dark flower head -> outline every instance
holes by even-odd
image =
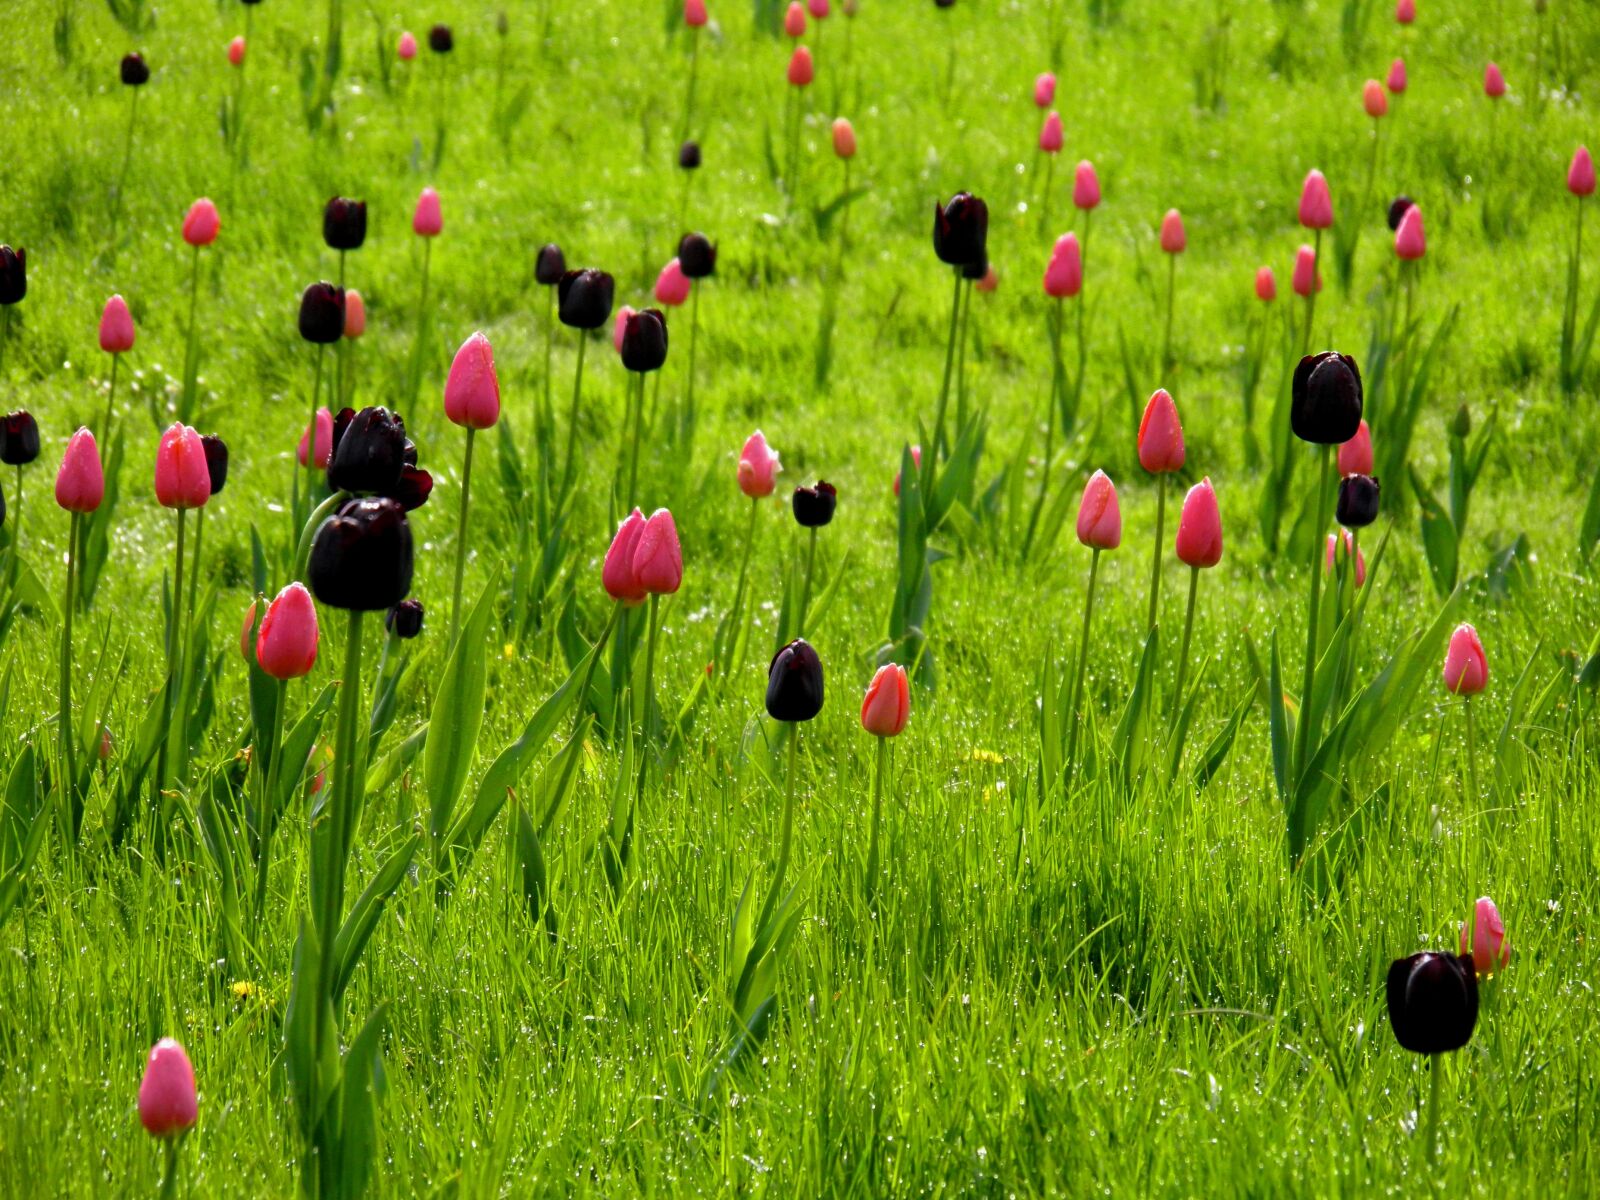
[[[624,367],[629,371],[644,372],[658,370],[665,362],[668,346],[668,334],[665,318],[660,310],[652,308],[628,314],[623,332],[621,356]]]
[[[345,433],[354,419],[356,414],[352,407],[346,406],[333,415],[332,422],[330,455],[329,459],[330,463],[337,452],[339,444]]]
[[[678,165],[685,170],[694,170],[700,168],[702,161],[701,149],[699,143],[693,140],[687,140],[681,144],[678,154]]]
[[[1358,474],[1348,476],[1340,482],[1336,508],[1336,517],[1339,524],[1349,529],[1362,528],[1371,525],[1379,516],[1380,486],[1378,480],[1372,477]]]
[[[551,243],[540,248],[536,260],[536,278],[539,285],[554,286],[559,284],[566,270],[564,254],[558,245]]]
[[[335,344],[343,335],[345,315],[343,289],[324,281],[309,285],[302,295],[298,321],[300,334],[306,340],[316,344]]]
[[[714,274],[717,260],[717,248],[701,233],[686,233],[680,240],[677,251],[677,256],[684,275],[692,279],[706,278]]]
[[[935,5],[937,8],[946,9],[951,8],[955,5],[955,0],[935,0]]]
[[[402,506],[392,499],[377,497],[349,500],[317,529],[310,552],[308,572],[311,589],[321,604],[354,611],[378,611],[397,605],[410,592],[414,568],[412,535]]]
[[[363,201],[336,196],[328,200],[324,210],[323,229],[324,240],[328,247],[335,250],[344,251],[359,249],[363,245],[367,229],[367,204]]]
[[[804,722],[815,718],[823,707],[824,687],[822,664],[813,647],[802,639],[797,639],[778,651],[769,665],[769,676],[765,700],[767,711],[774,719],[789,722]]]
[[[596,269],[568,270],[559,282],[558,303],[559,320],[570,327],[593,330],[604,326],[611,315],[614,295],[614,280],[608,273]]]
[[[38,427],[34,417],[26,411],[19,410],[6,415],[0,421],[0,463],[12,466],[26,465],[34,461],[40,453],[40,437]]]
[[[985,202],[965,191],[957,194],[943,207],[936,203],[933,237],[935,251],[940,260],[955,267],[964,267],[986,261],[986,245],[988,214]]]
[[[1463,402],[1458,408],[1451,425],[1451,434],[1460,439],[1466,439],[1471,433],[1471,416],[1469,406]]]
[[[1437,1054],[1461,1048],[1470,1040],[1477,1019],[1479,1000],[1476,974],[1472,956],[1424,952],[1393,962],[1387,976],[1386,993],[1389,1022],[1401,1047],[1419,1054]]]
[[[407,463],[401,469],[397,482],[385,494],[399,503],[408,513],[423,506],[429,498],[433,485],[431,473]]]
[[[332,490],[371,494],[388,494],[397,485],[404,462],[405,429],[403,420],[385,407],[364,407],[349,420],[342,432],[336,434],[332,455],[327,472],[328,485]]]
[[[0,528],[4,525],[6,513],[6,504],[3,490],[0,490]]]
[[[418,454],[417,449],[413,441],[408,438],[404,445],[402,458],[405,464],[413,467],[417,465],[418,461]]]
[[[792,508],[795,519],[803,527],[815,528],[828,525],[834,517],[837,501],[837,492],[834,486],[820,479],[814,487],[797,487],[793,493]]]
[[[963,278],[972,281],[980,281],[988,274],[989,264],[987,257],[981,259],[961,267]]]
[[[453,50],[453,34],[451,28],[444,24],[436,24],[429,30],[428,41],[430,48],[433,52],[441,54],[448,53]]]
[[[13,250],[9,245],[0,245],[0,305],[12,305],[21,301],[26,295],[26,250],[21,248]]]
[[[210,495],[215,496],[222,492],[227,481],[229,464],[229,451],[223,439],[215,435],[203,435],[201,440],[210,479]]]
[[[1363,411],[1363,386],[1357,363],[1352,357],[1331,351],[1303,357],[1295,371],[1292,383],[1291,428],[1297,437],[1312,444],[1340,445],[1354,437],[1358,431]]]
[[[385,618],[385,623],[388,630],[400,639],[413,639],[421,633],[424,620],[424,608],[419,600],[412,598],[403,601],[389,609]]]
[[[1409,196],[1399,195],[1388,206],[1386,217],[1388,226],[1391,231],[1397,231],[1400,224],[1407,210],[1414,206],[1414,202]]]
[[[150,76],[149,68],[139,53],[135,52],[124,56],[120,63],[120,75],[121,81],[124,85],[136,87],[141,86],[147,82]]]

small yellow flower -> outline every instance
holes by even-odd
[[[259,988],[254,982],[240,980],[231,984],[230,990],[235,1000],[244,1001],[258,994]]]
[[[974,748],[970,756],[973,761],[996,765],[1001,764],[1005,761],[1003,755],[993,751],[981,748]]]

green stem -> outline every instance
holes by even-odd
[[[559,500],[564,505],[574,478],[576,438],[580,406],[582,377],[587,339],[581,328],[578,332],[578,351],[571,405],[569,416],[566,450]]]
[[[1315,500],[1317,519],[1314,531],[1306,650],[1300,698],[1300,712],[1296,731],[1295,776],[1296,781],[1308,765],[1313,732],[1311,707],[1318,643],[1318,632],[1320,609],[1320,587],[1326,550],[1327,500],[1332,447],[1323,445],[1319,450],[1319,481]]]
[[[649,737],[653,704],[653,679],[659,621],[658,617],[659,595],[652,593],[649,604],[645,684],[643,697],[638,703],[638,712],[634,715],[640,726],[641,781],[645,757],[644,748]]]
[[[1426,1152],[1429,1163],[1436,1163],[1438,1158],[1438,1123],[1440,1103],[1439,1090],[1439,1079],[1443,1064],[1443,1056],[1439,1054],[1429,1055],[1429,1071],[1430,1077],[1428,1111],[1426,1126]]]
[[[637,373],[636,387],[637,397],[635,407],[629,458],[629,469],[625,508],[631,510],[636,502],[636,490],[640,445],[643,434],[643,414],[645,399],[645,373]]]
[[[178,1159],[178,1138],[170,1136],[164,1139],[164,1173],[160,1193],[161,1200],[169,1200],[177,1195]]]
[[[1044,189],[1041,201],[1041,208],[1040,227],[1041,231],[1048,231],[1053,187],[1053,171],[1056,153],[1048,153],[1046,164],[1047,168]]]
[[[1481,796],[1479,789],[1476,756],[1475,733],[1472,702],[1472,697],[1468,695],[1463,698],[1465,713],[1468,766],[1468,781],[1471,794],[1470,802],[1476,804]]]
[[[1320,245],[1323,231],[1319,228],[1314,233],[1312,277],[1307,297],[1306,310],[1306,320],[1302,348],[1302,357],[1310,353],[1314,324],[1314,317],[1317,289],[1317,282],[1320,271]]]
[[[1069,731],[1066,761],[1066,774],[1069,785],[1075,770],[1075,753],[1081,717],[1079,712],[1085,679],[1099,558],[1101,551],[1098,546],[1092,549],[1091,567],[1086,595],[1082,633],[1073,689],[1071,706],[1068,713]]]
[[[1180,646],[1174,702],[1174,712],[1181,710],[1183,699],[1189,649],[1191,638],[1199,574],[1199,567],[1191,567],[1191,574],[1187,600],[1185,622]]]
[[[1147,622],[1147,630],[1152,629],[1156,626],[1159,610],[1166,487],[1167,473],[1163,472],[1158,475],[1158,510],[1156,526]]]
[[[280,678],[276,682],[274,711],[269,725],[267,765],[266,770],[256,772],[259,789],[257,810],[258,832],[258,857],[254,922],[259,942],[267,896],[272,835],[274,831],[274,806],[278,792],[281,769],[281,731],[288,684]]]
[[[344,883],[350,834],[359,815],[359,716],[362,705],[361,660],[362,610],[348,612],[344,670],[341,678],[334,791],[325,819],[328,823],[321,889],[313,889],[320,902],[317,932],[321,953],[317,1011],[317,1037],[313,1045],[326,1045],[326,1019],[332,1013],[331,1004],[334,980],[334,948],[343,908]]]
[[[16,484],[11,516],[11,535],[6,576],[7,581],[14,584],[19,574],[19,554],[21,541],[23,502],[23,464],[16,464]]]
[[[955,383],[957,398],[956,436],[958,440],[967,423],[967,394],[965,365],[972,286],[972,280],[965,280],[965,285],[962,289],[962,296]]]
[[[756,937],[760,939],[779,896],[790,861],[797,767],[797,751],[800,728],[800,723],[791,723],[788,727],[789,740],[785,804],[783,814],[780,837],[779,854],[775,865],[773,881],[760,915],[755,925]]]
[[[474,442],[476,430],[469,426],[467,430],[461,499],[459,507],[455,566],[452,596],[450,646],[454,646],[459,634],[461,597],[463,588],[464,570],[468,547],[467,543],[470,495],[470,481]]]
[[[1169,254],[1169,276],[1167,294],[1166,315],[1162,359],[1163,372],[1170,372],[1175,364],[1171,353],[1175,290],[1176,265],[1178,254]]]
[[[192,412],[193,396],[198,372],[197,345],[197,305],[200,246],[193,246],[191,280],[183,388],[179,418],[187,424]]]
[[[58,729],[62,772],[60,792],[65,799],[64,813],[69,817],[64,830],[76,844],[78,828],[72,711],[72,671],[73,657],[72,642],[75,583],[76,554],[81,514],[75,511],[71,513],[62,629]]]
[[[100,435],[100,443],[105,453],[109,453],[109,441],[117,379],[120,354],[113,354],[105,412]]]
[[[110,248],[114,258],[117,246],[117,235],[127,178],[131,165],[134,136],[137,119],[139,87],[131,87],[130,114],[125,136],[123,164],[119,175],[111,217],[110,240]]]
[[[690,301],[691,307],[691,322],[687,369],[686,396],[684,411],[680,416],[680,430],[686,430],[691,427],[694,405],[696,357],[698,334],[698,311],[701,286],[697,283],[692,290]],[[686,455],[689,448],[685,447]]]
[[[878,736],[877,740],[873,793],[873,808],[865,880],[866,897],[870,906],[875,897],[878,880],[881,816],[884,791],[889,738]]]
[[[685,106],[681,130],[680,143],[689,137],[692,125],[698,66],[700,31],[698,27],[692,27],[691,32],[691,45],[690,68],[687,84]]]
[[[929,448],[928,479],[926,490],[932,492],[940,449],[944,442],[944,423],[955,358],[955,352],[961,303],[962,270],[958,267],[953,268],[954,286],[943,379],[935,419],[933,435],[933,445]]]
[[[796,636],[803,637],[805,633],[806,621],[809,609],[809,602],[812,591],[815,559],[818,536],[818,528],[813,526],[810,530],[806,567],[797,619]]]
[[[185,624],[192,630],[196,608],[198,584],[201,573],[204,520],[207,506],[202,505],[196,511],[194,547],[190,565],[190,576],[185,614]]]
[[[1025,561],[1030,553],[1049,488],[1053,457],[1053,448],[1058,408],[1062,394],[1064,370],[1060,350],[1060,338],[1063,321],[1062,298],[1057,298],[1051,330],[1053,367],[1052,372],[1052,385],[1047,403],[1046,426],[1046,438],[1041,473],[1041,485],[1033,505],[1023,543],[1022,557]]]
[[[328,517],[349,498],[349,493],[338,491],[329,496],[312,512],[302,527],[297,543],[295,557],[290,578],[296,580],[303,580],[306,576],[306,571],[311,544],[316,532]]]

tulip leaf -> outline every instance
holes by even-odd
[[[1597,466],[1580,525],[1579,552],[1586,557],[1592,552],[1596,543],[1600,541],[1600,466]]]
[[[1113,737],[1113,744],[1119,754],[1125,779],[1135,779],[1141,768],[1145,751],[1147,717],[1159,644],[1159,625],[1151,628],[1144,643],[1138,666],[1135,685],[1129,696]]]
[[[553,904],[549,897],[548,874],[539,836],[525,809],[518,805],[514,818],[515,851],[523,896],[531,919],[535,921],[543,920],[549,937],[553,940],[557,934],[557,920]]]
[[[1448,514],[1429,491],[1413,468],[1411,472],[1412,487],[1419,504],[1422,539],[1431,577],[1436,589],[1442,594],[1447,594],[1454,586],[1458,570],[1458,545],[1456,529]]]
[[[489,579],[461,629],[440,682],[428,724],[429,732],[424,753],[424,772],[431,808],[429,828],[436,846],[442,849],[442,841],[469,773],[483,719],[487,677],[486,654],[487,627],[498,585],[498,570]],[[436,866],[443,862],[436,854]]]
[[[1204,788],[1218,773],[1231,750],[1238,732],[1255,702],[1257,690],[1255,682],[1248,683],[1240,700],[1224,726],[1208,745],[1201,763],[1196,768],[1192,776],[1196,788]]]
[[[340,1114],[337,1137],[337,1186],[330,1192],[341,1197],[359,1197],[365,1192],[376,1150],[376,1102],[385,1089],[381,1059],[381,1040],[388,1005],[379,1004],[345,1053],[339,1090]]]
[[[427,740],[428,722],[422,722],[400,741],[389,748],[378,761],[369,767],[366,774],[365,794],[379,794],[399,779],[409,765],[423,749]]]
[[[1268,705],[1272,763],[1275,782],[1280,799],[1287,806],[1290,799],[1288,780],[1292,735],[1285,707],[1282,677],[1281,654],[1276,630],[1273,631],[1270,654],[1270,674],[1268,684]]]
[[[334,978],[331,985],[333,1001],[337,1005],[350,981],[386,904],[404,877],[421,843],[421,834],[411,837],[391,854],[356,900],[341,926],[335,939],[333,954]]]
[[[331,710],[337,689],[337,683],[328,682],[284,738],[280,750],[283,757],[278,777],[278,794],[275,800],[275,812],[280,814],[290,811],[328,712]]]
[[[25,745],[14,761],[6,786],[4,798],[5,811],[0,816],[4,823],[0,830],[0,888],[0,928],[4,924],[22,895],[24,879],[39,852],[50,823],[37,801],[38,793],[37,759],[32,745]]]

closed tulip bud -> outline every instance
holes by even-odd
[[[301,466],[315,465],[319,469],[325,469],[329,464],[333,443],[333,416],[325,406],[317,410],[314,431],[308,427],[303,433],[297,448],[297,457]],[[314,435],[315,441],[314,446],[308,446],[308,440]],[[308,463],[308,449],[312,455],[312,461]]]
[[[538,283],[545,286],[557,286],[567,270],[564,255],[558,244],[550,243],[541,247],[536,257],[535,276]]]
[[[1340,483],[1336,506],[1336,521],[1347,529],[1363,528],[1375,522],[1379,514],[1380,502],[1380,486],[1378,480],[1366,474],[1353,474],[1345,477]]]
[[[1085,211],[1094,210],[1101,202],[1101,189],[1094,166],[1089,160],[1083,160],[1077,164],[1074,183],[1073,202],[1078,209]]]
[[[1263,266],[1258,269],[1255,278],[1255,293],[1257,298],[1264,303],[1270,303],[1275,301],[1277,293],[1275,276],[1270,266]]]
[[[648,593],[639,580],[634,568],[634,559],[640,536],[647,522],[640,510],[636,508],[621,522],[604,559],[602,577],[604,589],[613,599],[632,606],[641,603]]]
[[[308,573],[313,594],[326,606],[355,611],[384,610],[402,601],[411,591],[414,563],[413,539],[402,505],[392,499],[375,497],[349,500],[316,531],[311,548]]]
[[[1364,554],[1355,548],[1352,534],[1348,529],[1341,531],[1341,535],[1329,534],[1326,541],[1326,550],[1324,560],[1325,571],[1332,572],[1335,566],[1335,551],[1341,544],[1342,536],[1342,550],[1344,561],[1348,564],[1353,549],[1355,553],[1355,586],[1358,588],[1364,585],[1366,576]]]
[[[904,729],[909,718],[910,698],[907,672],[902,665],[891,663],[879,668],[870,683],[864,697],[861,713],[861,723],[867,732],[878,737],[897,737]]]
[[[1043,288],[1047,295],[1057,299],[1077,296],[1081,290],[1083,279],[1081,248],[1075,234],[1070,232],[1056,239],[1043,279]]]
[[[363,297],[359,291],[352,288],[345,291],[345,313],[344,338],[353,340],[360,338],[366,330],[366,311]]]
[[[134,346],[136,335],[135,326],[126,302],[120,295],[112,295],[105,304],[99,327],[99,343],[102,350],[114,354],[124,353]]]
[[[1507,89],[1506,82],[1500,69],[1497,64],[1491,61],[1486,65],[1484,77],[1484,94],[1491,99],[1498,99],[1504,96]]]
[[[331,283],[323,281],[308,286],[302,294],[298,318],[298,328],[302,338],[314,344],[325,345],[336,343],[343,335],[345,319],[343,290]]]
[[[1305,178],[1299,204],[1298,217],[1301,225],[1310,229],[1327,229],[1333,225],[1332,201],[1327,181],[1321,170],[1312,169]]]
[[[245,38],[241,36],[235,36],[229,43],[227,50],[227,57],[230,64],[236,67],[241,67],[245,60],[247,47]]]
[[[69,439],[55,482],[55,498],[59,507],[70,512],[85,513],[95,511],[104,498],[104,480],[101,463],[94,437],[87,428],[81,428]]]
[[[1368,79],[1364,85],[1363,90],[1363,107],[1368,116],[1376,120],[1386,115],[1388,111],[1388,103],[1387,94],[1382,85],[1376,79]]]
[[[1081,544],[1096,550],[1115,550],[1121,544],[1122,522],[1116,489],[1113,483],[1103,470],[1097,470],[1086,483],[1081,499],[1076,522],[1076,535]]]
[[[429,29],[428,40],[430,50],[437,54],[446,54],[453,50],[453,34],[451,28],[444,24],[436,24]]]
[[[1479,1003],[1477,982],[1471,957],[1425,952],[1395,961],[1389,969],[1385,988],[1389,1021],[1398,1043],[1409,1052],[1433,1055],[1465,1047],[1475,1028]]]
[[[824,683],[822,665],[813,647],[802,639],[796,639],[780,649],[771,661],[765,700],[767,712],[774,719],[791,723],[810,721],[821,711],[824,699]]]
[[[1180,419],[1173,399],[1165,389],[1157,389],[1152,395],[1143,414],[1138,433],[1138,455],[1141,466],[1147,471],[1155,474],[1176,472],[1184,466],[1186,453]]]
[[[197,1123],[198,1103],[195,1076],[190,1061],[182,1045],[170,1037],[159,1040],[151,1050],[138,1090],[138,1111],[141,1123],[152,1136],[163,1139],[176,1137],[190,1130]]]
[[[26,266],[26,252],[23,248],[14,249],[8,245],[0,245],[0,305],[13,305],[20,302],[25,296],[27,289]]]
[[[500,393],[491,344],[481,332],[474,332],[459,348],[452,362],[447,379],[444,396],[445,414],[451,422],[468,429],[488,429],[497,423],[500,412]]]
[[[150,75],[150,70],[140,54],[135,52],[125,55],[121,60],[119,69],[121,81],[124,85],[135,87],[141,86],[148,82]]]
[[[614,291],[614,280],[608,273],[593,269],[566,271],[559,285],[558,312],[561,322],[570,327],[593,330],[604,326],[612,311]]]
[[[1472,922],[1461,927],[1459,943],[1461,956],[1471,958],[1477,976],[1490,976],[1507,968],[1511,954],[1503,921],[1492,899],[1486,896],[1478,899],[1475,904]]]
[[[684,23],[688,26],[694,28],[702,27],[707,23],[708,15],[705,0],[685,0],[683,12]]]
[[[842,159],[849,159],[854,157],[857,151],[857,142],[852,123],[847,118],[839,117],[832,122],[832,143],[836,156]]]
[[[154,489],[157,500],[164,507],[181,510],[203,507],[211,495],[209,470],[204,447],[197,430],[175,422],[163,432],[157,449],[154,473]]]
[[[1471,415],[1467,404],[1463,403],[1459,407],[1452,421],[1450,433],[1458,439],[1464,439],[1469,436],[1471,429]]]
[[[1034,81],[1033,98],[1035,105],[1042,109],[1049,108],[1053,102],[1056,93],[1057,81],[1056,76],[1050,72],[1045,72],[1038,75]]]
[[[1292,382],[1291,427],[1296,437],[1313,444],[1341,445],[1357,435],[1362,417],[1364,393],[1358,365],[1352,357],[1331,351],[1303,357],[1295,371]]]
[[[1444,680],[1447,690],[1454,694],[1466,696],[1480,693],[1487,686],[1488,666],[1483,645],[1475,629],[1471,624],[1463,623],[1456,628],[1449,641],[1443,671]]]
[[[829,0],[808,0],[807,9],[812,18],[819,21],[827,18],[830,12]]]
[[[679,169],[692,170],[698,169],[702,163],[702,157],[701,148],[698,142],[693,140],[687,140],[680,145],[678,156]]]
[[[831,523],[835,513],[837,502],[837,489],[825,481],[819,480],[814,487],[796,487],[792,499],[792,510],[797,523],[803,527],[812,528],[823,527]]]
[[[1374,457],[1370,431],[1367,421],[1361,420],[1358,425],[1356,433],[1348,440],[1340,445],[1337,456],[1338,471],[1341,476],[1360,475],[1371,475],[1374,465]]]
[[[421,507],[428,501],[433,485],[433,479],[429,472],[419,469],[413,464],[407,464],[402,466],[398,479],[394,486],[385,491],[385,495],[401,504],[404,510],[409,512]]]
[[[1046,117],[1039,136],[1039,149],[1046,153],[1053,154],[1057,153],[1062,149],[1064,142],[1064,136],[1061,118],[1057,112],[1052,111]]]
[[[684,234],[679,243],[676,256],[683,274],[692,280],[713,276],[717,259],[717,248],[702,233],[693,232]]]
[[[214,242],[220,232],[220,215],[213,201],[203,196],[192,203],[184,219],[181,229],[183,239],[187,244],[197,247],[207,246]]]
[[[1397,231],[1405,213],[1414,207],[1415,202],[1408,196],[1399,194],[1390,204],[1386,213],[1386,221],[1391,231]]]
[[[313,669],[317,657],[319,634],[315,608],[310,594],[300,582],[292,582],[272,600],[263,617],[256,640],[256,661],[266,674],[279,681],[302,677]]]
[[[1402,58],[1396,58],[1392,63],[1386,79],[1386,85],[1389,92],[1395,95],[1403,94],[1407,88],[1408,81],[1406,65]]]
[[[363,201],[336,196],[326,202],[323,220],[323,234],[326,245],[333,250],[346,251],[358,249],[363,245],[367,229],[367,204]]]
[[[787,79],[790,84],[797,87],[805,87],[812,83],[814,78],[814,63],[810,49],[802,44],[793,51],[787,70]]]
[[[1309,297],[1316,291],[1321,291],[1321,281],[1314,249],[1309,245],[1301,245],[1298,249],[1291,281],[1292,290],[1301,297]]]
[[[328,486],[335,491],[387,495],[397,486],[403,469],[406,439],[404,421],[384,407],[366,407],[354,415],[337,434],[327,472]]]
[[[1426,245],[1422,214],[1419,206],[1413,204],[1403,215],[1395,236],[1395,250],[1398,257],[1405,261],[1417,261],[1425,255]]]
[[[210,486],[210,494],[214,496],[220,494],[227,482],[229,465],[229,452],[226,444],[221,437],[214,435],[202,435],[201,442],[207,468]]]
[[[660,507],[647,519],[639,534],[634,552],[633,573],[638,583],[648,594],[669,595],[677,592],[682,583],[683,569],[680,543],[674,520],[669,510]]]
[[[665,316],[657,309],[647,309],[630,314],[623,330],[620,352],[623,364],[627,370],[641,373],[660,369],[667,357],[668,334]]]
[[[102,724],[98,726],[98,737],[96,741],[96,754],[102,763],[107,762],[114,754],[114,740],[110,730]]]
[[[397,56],[403,61],[409,62],[416,58],[418,51],[418,43],[414,34],[409,31],[404,31],[398,40],[397,47]]]
[[[1596,173],[1594,163],[1590,153],[1586,146],[1580,145],[1574,153],[1567,176],[1567,187],[1572,194],[1581,198],[1592,195],[1596,188]]]
[[[1395,15],[1396,21],[1403,25],[1410,25],[1415,19],[1416,11],[1415,0],[1397,0]]]
[[[22,466],[33,462],[40,454],[40,437],[37,422],[31,414],[24,410],[19,410],[0,417],[0,463],[10,466]]]
[[[922,455],[920,445],[914,445],[909,449],[915,467],[920,471]],[[901,473],[897,471],[894,477],[892,490],[894,495],[898,497],[901,489]]]
[[[680,260],[675,256],[664,266],[657,279],[654,294],[657,302],[672,307],[680,306],[688,299],[691,289],[691,280],[684,270]]]
[[[1164,215],[1160,229],[1160,246],[1163,251],[1170,254],[1176,254],[1184,252],[1186,248],[1186,233],[1180,213],[1177,209],[1171,209]]]
[[[418,236],[431,237],[438,236],[442,231],[442,211],[439,193],[433,187],[425,187],[420,194],[414,211],[413,222],[413,230]]]
[[[741,451],[737,471],[739,489],[747,496],[753,498],[763,498],[772,494],[775,489],[775,475],[782,470],[779,453],[769,446],[761,430],[756,430],[746,441]]]
[[[1207,568],[1215,566],[1220,560],[1223,550],[1223,537],[1219,509],[1213,487],[1208,477],[1188,490],[1183,503],[1175,543],[1176,554],[1180,561],[1193,568]]]
[[[389,609],[385,617],[386,629],[396,637],[403,640],[415,639],[422,632],[424,621],[424,607],[419,600],[412,598],[403,601]]]
[[[803,5],[797,0],[791,0],[785,15],[784,27],[786,34],[792,38],[798,38],[804,35],[806,24],[806,17]]]
[[[956,268],[987,259],[988,210],[984,201],[966,192],[960,192],[944,205],[935,204],[933,239],[935,252],[939,260]]]

